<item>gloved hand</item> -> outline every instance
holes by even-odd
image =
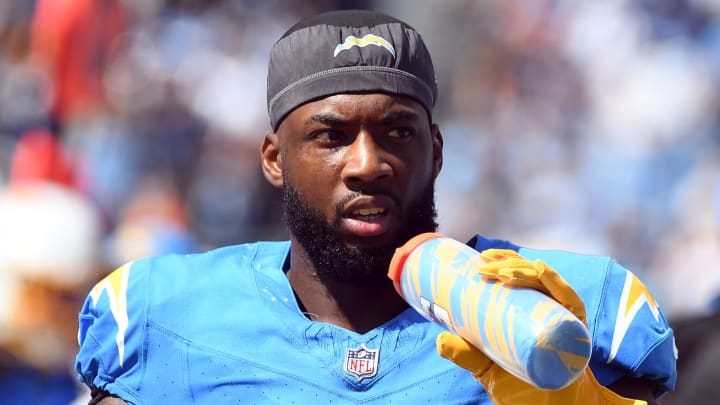
[[[470,371],[483,385],[494,403],[498,405],[519,405],[523,404],[544,405],[589,404],[637,405],[646,404],[645,401],[624,398],[599,384],[588,366],[578,379],[568,386],[559,390],[544,390],[533,386],[510,374],[465,340],[449,332],[443,332],[437,338],[436,343],[439,354],[443,357]],[[480,253],[485,263],[477,269],[483,276],[500,281],[509,285],[536,289],[552,297],[586,324],[586,316],[584,304],[577,294],[558,273],[541,261],[531,262],[523,258],[516,251],[500,249],[489,249]]]

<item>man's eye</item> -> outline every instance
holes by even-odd
[[[387,132],[387,136],[391,137],[392,138],[399,138],[399,139],[411,137],[413,134],[413,130],[410,128],[400,127],[402,128],[394,128],[392,129]]]
[[[342,133],[336,131],[326,130],[324,131],[320,131],[313,133],[312,138],[317,140],[329,142],[336,142],[342,139]]]

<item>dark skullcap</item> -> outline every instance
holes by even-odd
[[[268,74],[267,99],[268,112],[273,130],[277,129],[284,117],[300,105],[333,94],[376,91],[407,96],[417,100],[427,111],[430,117],[437,95],[437,86],[431,57],[419,33],[406,23],[387,15],[375,11],[363,10],[345,10],[324,13],[302,20],[289,29],[274,46],[271,52]]]

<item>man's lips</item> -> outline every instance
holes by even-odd
[[[352,234],[362,237],[368,237],[377,236],[387,232],[395,221],[397,216],[392,214],[397,212],[396,208],[397,206],[393,199],[388,196],[382,195],[374,195],[357,197],[344,206],[341,215],[343,227]]]

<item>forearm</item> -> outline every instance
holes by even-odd
[[[637,399],[646,401],[650,405],[656,405],[657,401],[653,393],[652,386],[648,380],[631,378],[625,378],[617,381],[609,386],[607,387],[614,392],[624,397]]]

